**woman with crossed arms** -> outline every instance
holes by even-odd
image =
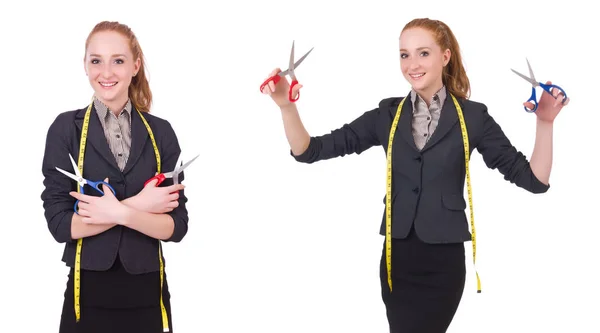
[[[84,67],[95,96],[90,106],[59,114],[49,128],[43,161],[44,190],[41,196],[49,229],[56,241],[66,245],[62,259],[70,268],[60,323],[59,333],[86,333],[173,332],[169,291],[165,273],[161,275],[164,264],[160,241],[180,242],[186,234],[188,219],[184,186],[167,179],[158,188],[155,179],[144,186],[145,182],[156,174],[160,161],[162,173],[174,170],[181,151],[175,132],[168,121],[149,114],[152,98],[150,87],[146,77],[143,52],[135,35],[128,26],[117,22],[102,22],[97,24],[89,35],[85,46]],[[78,162],[82,139],[82,130],[86,140],[82,176],[92,181],[105,180],[116,191],[114,195],[108,186],[101,186],[102,195],[86,185],[83,193],[77,193],[77,182],[57,171],[55,167],[75,174],[69,155]],[[75,269],[76,260],[80,261],[80,277]],[[77,214],[73,211],[76,200],[80,200]],[[81,255],[77,256],[78,245],[81,245]],[[155,145],[159,154],[155,154]]]
[[[380,275],[382,294],[391,333],[444,333],[449,327],[462,297],[465,281],[465,256],[463,243],[471,239],[465,212],[466,202],[463,195],[466,167],[459,108],[464,118],[470,150],[477,149],[489,168],[498,170],[508,181],[532,193],[543,193],[548,190],[552,161],[553,122],[563,106],[569,102],[555,89],[552,96],[544,91],[535,114],[537,118],[535,145],[530,161],[511,144],[484,104],[469,100],[470,84],[463,66],[458,42],[449,27],[441,21],[426,19],[415,19],[405,26],[400,37],[400,61],[402,74],[412,87],[405,98],[386,98],[375,108],[328,134],[311,137],[305,129],[296,106],[288,97],[289,83],[284,78],[276,84],[270,82],[262,92],[268,94],[280,109],[292,156],[299,162],[312,163],[355,153],[359,154],[372,147],[381,146],[388,153],[388,141],[397,112],[401,111],[395,130],[392,146],[391,217],[391,268],[388,274],[385,242],[381,260]],[[387,235],[386,213],[379,233]],[[296,96],[303,85],[297,83],[292,90],[292,96]],[[282,71],[278,68],[271,72],[271,76]],[[525,106],[532,108],[533,104],[526,102]]]

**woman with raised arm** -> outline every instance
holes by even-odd
[[[292,156],[299,162],[311,163],[355,153],[359,154],[374,146],[382,146],[388,161],[388,178],[385,212],[380,231],[385,237],[380,269],[382,294],[391,333],[444,333],[449,326],[461,301],[465,282],[465,259],[464,242],[471,240],[475,243],[475,228],[470,234],[465,212],[466,202],[463,193],[466,176],[469,188],[468,155],[476,148],[489,168],[498,170],[508,181],[532,193],[543,193],[548,190],[552,161],[553,121],[568,100],[555,89],[552,95],[544,92],[535,113],[537,119],[535,145],[530,161],[514,147],[482,103],[469,100],[470,84],[463,66],[458,42],[449,27],[439,20],[415,19],[406,25],[400,34],[400,61],[402,74],[412,87],[405,98],[384,98],[378,106],[330,133],[319,136],[310,136],[302,122],[296,105],[288,95],[289,83],[284,78],[276,84],[270,82],[262,91],[268,94],[280,109]],[[296,96],[303,85],[297,83],[292,90],[292,96]],[[281,69],[275,69],[270,76],[278,73]],[[525,106],[534,107],[526,101]]]

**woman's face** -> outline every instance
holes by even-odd
[[[128,89],[133,76],[138,72],[141,61],[140,59],[134,59],[129,44],[129,40],[120,33],[112,31],[102,31],[94,34],[90,39],[86,53],[85,60],[85,70],[96,97],[108,106],[114,108],[120,108],[125,104],[128,98]]]
[[[400,39],[400,56],[401,70],[405,78],[418,93],[428,102],[432,97],[442,86],[442,76],[443,70],[450,58],[450,50],[442,51],[434,39],[434,37],[429,31],[422,28],[411,28],[402,32]]]

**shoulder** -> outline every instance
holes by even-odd
[[[484,103],[472,100],[464,99],[458,99],[459,103],[463,109],[467,112],[479,114],[484,114],[488,112],[487,106]]]
[[[79,109],[75,109],[61,112],[55,117],[54,123],[68,123],[73,121],[79,118],[83,119],[86,111],[88,107],[87,106]]]
[[[175,132],[170,122],[163,118],[155,115],[148,112],[140,112],[147,121],[153,130],[159,133],[163,136],[175,136]]]
[[[381,109],[385,109],[392,108],[400,106],[399,105],[405,97],[389,97],[382,99],[379,103],[379,108]],[[407,100],[409,100],[411,96],[407,96]]]
[[[84,108],[65,111],[61,112],[56,116],[52,122],[49,127],[48,132],[54,134],[54,135],[62,133],[64,136],[70,131],[75,130],[74,121],[79,118],[83,120],[87,107]]]
[[[402,110],[404,111],[408,110],[412,110],[412,106],[410,94],[406,96],[388,97],[383,99],[379,102],[377,110],[378,114],[382,116],[386,119],[386,122],[393,118],[397,113],[399,106],[403,101]]]

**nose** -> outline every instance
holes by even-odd
[[[420,66],[419,62],[417,61],[419,60],[412,60],[411,62],[410,60],[409,67],[408,65],[409,70],[415,70],[419,68]]]
[[[112,75],[112,68],[110,63],[107,63],[103,65],[102,70],[102,77],[106,79],[109,79]]]
[[[401,60],[402,62],[402,66],[404,69],[405,70],[409,71],[413,71],[417,70],[420,66],[418,59],[406,58]]]

